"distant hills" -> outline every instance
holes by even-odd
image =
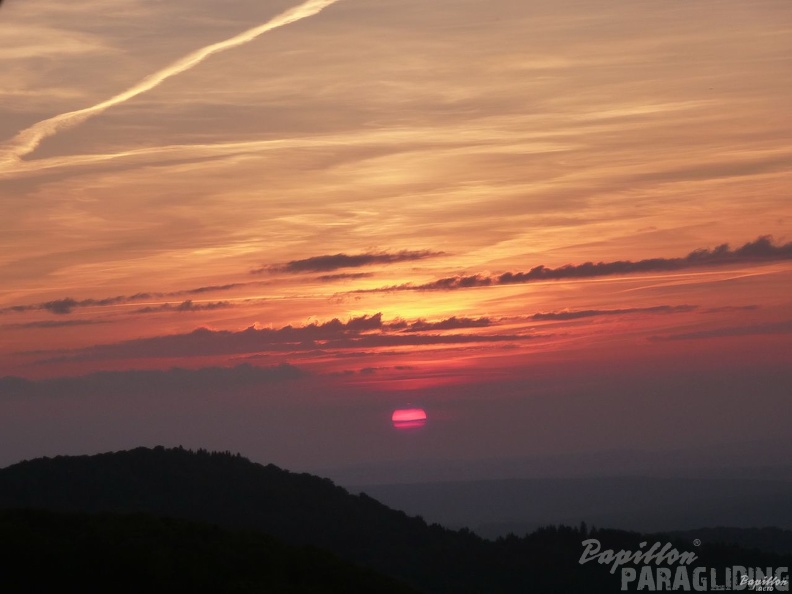
[[[681,477],[668,478],[633,476],[629,477],[587,477],[438,482],[350,487],[353,492],[364,491],[385,504],[451,527],[467,526],[484,537],[495,538],[511,533],[523,534],[549,522],[576,525],[583,521],[599,526],[644,532],[653,532],[723,526],[746,528],[771,526],[792,530],[792,481],[785,480]]]
[[[618,575],[595,563],[579,564],[583,539],[598,538],[604,547],[635,549],[647,538],[635,533],[606,530],[590,531],[586,526],[542,528],[526,536],[487,541],[465,529],[456,532],[389,508],[364,494],[354,496],[328,480],[253,463],[237,454],[157,448],[88,456],[46,458],[23,462],[0,470],[0,509],[41,509],[58,514],[26,517],[42,526],[30,537],[19,531],[18,515],[0,515],[0,540],[18,540],[17,552],[25,550],[41,555],[43,540],[63,543],[69,529],[83,534],[83,545],[103,549],[108,530],[118,535],[105,542],[109,558],[121,565],[130,555],[146,566],[169,567],[192,539],[206,544],[205,548],[189,556],[186,565],[213,567],[239,567],[241,572],[250,571],[251,557],[284,559],[250,577],[264,581],[288,579],[277,567],[311,565],[303,549],[287,548],[309,546],[324,549],[370,572],[358,574],[331,557],[318,557],[317,575],[337,567],[341,580],[375,580],[375,570],[426,594],[586,593],[619,592]],[[792,566],[792,556],[750,550],[727,544],[709,544],[705,539],[695,551],[703,567],[739,566]],[[128,543],[163,542],[161,554],[138,557]],[[350,587],[349,592],[409,592],[404,587],[386,580],[390,591],[371,583]],[[231,533],[211,533],[215,528],[162,520],[167,517],[219,526]],[[680,551],[693,549],[689,535],[676,535],[675,545]],[[226,557],[198,562],[201,554],[210,557],[222,547],[221,542],[229,542]],[[302,593],[303,589],[278,589],[250,590],[254,591]],[[81,514],[104,514],[95,521]],[[138,514],[134,520],[125,514]]]
[[[362,485],[422,484],[426,483],[524,479],[565,479],[615,477],[772,480],[792,481],[792,442],[786,439],[738,440],[719,443],[658,450],[634,449],[586,450],[555,454],[540,454],[506,457],[487,457],[478,459],[458,458],[426,458],[361,462],[340,466],[308,469],[314,474],[332,477],[337,483],[347,487]]]

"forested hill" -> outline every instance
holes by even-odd
[[[295,545],[314,545],[404,582],[424,592],[437,594],[555,592],[595,593],[619,591],[618,575],[611,575],[606,567],[593,563],[579,565],[583,540],[592,537],[602,540],[603,548],[634,549],[647,537],[632,533],[602,530],[592,533],[584,528],[547,528],[521,538],[513,537],[494,542],[484,540],[467,530],[452,531],[391,509],[364,495],[352,495],[325,478],[287,472],[271,465],[263,466],[229,453],[190,452],[182,449],[142,449],[85,457],[60,457],[23,462],[0,470],[0,508],[29,508],[92,513],[137,513],[207,522],[231,529],[259,531]],[[739,565],[761,567],[791,565],[790,558],[723,545],[707,546],[707,542],[695,550],[703,566]],[[690,540],[675,543],[679,551],[693,548]]]

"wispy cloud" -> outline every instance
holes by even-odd
[[[47,329],[67,327],[103,324],[109,323],[109,320],[97,320],[88,319],[84,320],[42,320],[23,323],[5,324],[0,327],[8,329]]]
[[[166,80],[193,68],[212,55],[249,43],[264,33],[314,15],[338,0],[308,0],[301,4],[278,15],[265,23],[252,28],[226,40],[200,48],[166,67],[150,75],[134,86],[106,100],[86,108],[61,114],[39,122],[22,131],[8,144],[4,155],[0,157],[0,165],[14,162],[34,151],[44,139],[61,131],[78,125],[95,115],[153,89]]]
[[[181,392],[217,388],[235,388],[262,383],[283,381],[297,379],[309,375],[307,371],[289,364],[284,363],[276,366],[259,367],[248,364],[243,364],[233,367],[207,367],[196,369],[173,368],[168,370],[133,370],[96,372],[88,375],[37,381],[14,377],[0,378],[0,393],[7,395],[18,395],[29,396],[55,394],[60,396],[81,395],[88,393],[110,394],[161,391]]]
[[[252,283],[233,283],[229,284],[204,286],[190,289],[167,292],[143,292],[130,295],[122,295],[105,298],[90,298],[78,300],[70,297],[33,304],[10,306],[0,309],[0,314],[9,312],[48,311],[54,314],[59,314],[63,315],[72,313],[75,309],[90,307],[102,307],[158,299],[163,299],[217,292],[226,291],[251,284]],[[188,300],[181,304],[185,309],[180,311],[190,310],[191,306],[183,304],[192,302]],[[161,304],[163,312],[172,304]],[[192,305],[197,308],[197,304]]]
[[[374,275],[371,273],[340,273],[338,274],[334,274],[324,275],[317,277],[317,280],[324,282],[332,282],[342,280],[354,280],[362,278],[368,278]]]
[[[315,272],[328,272],[345,268],[354,268],[380,264],[388,264],[407,261],[414,261],[443,255],[443,253],[426,250],[402,250],[394,253],[384,252],[371,252],[351,255],[343,253],[317,256],[264,267],[250,271],[254,274],[265,272],[281,272],[292,273]]]
[[[664,305],[660,306],[637,308],[631,308],[604,310],[581,310],[575,311],[541,312],[533,314],[530,319],[538,321],[561,321],[572,320],[591,317],[608,316],[634,314],[661,314],[684,313],[697,310],[699,306],[689,305],[681,305],[677,306]]]
[[[689,340],[695,340],[715,338],[736,337],[756,335],[764,335],[787,334],[792,333],[792,319],[787,321],[773,322],[744,326],[726,327],[708,330],[667,335],[659,335],[650,337],[651,340],[664,341]]]
[[[186,300],[179,304],[175,304],[167,303],[156,306],[150,306],[136,310],[135,313],[144,313],[175,312],[187,312],[208,311],[233,307],[233,304],[227,301],[223,301],[202,303],[195,303],[191,300]]]
[[[747,311],[754,311],[760,309],[759,305],[753,304],[748,305],[738,306],[724,306],[709,308],[703,311],[702,313],[720,313],[724,312]]]

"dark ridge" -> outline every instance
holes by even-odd
[[[698,538],[706,542],[715,543],[722,545],[736,545],[746,548],[784,555],[792,555],[792,530],[787,530],[775,527],[749,528],[715,527],[684,531],[676,531],[668,533],[669,537],[690,540]]]

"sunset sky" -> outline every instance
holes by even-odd
[[[156,444],[227,449],[300,471],[410,460],[476,460],[614,450],[671,450],[747,442],[792,441],[792,97],[792,4],[787,0],[431,0],[224,0],[84,0],[5,0],[0,18],[0,465],[39,455],[85,453]],[[395,408],[424,408],[428,423],[414,431],[398,431],[390,421]]]

